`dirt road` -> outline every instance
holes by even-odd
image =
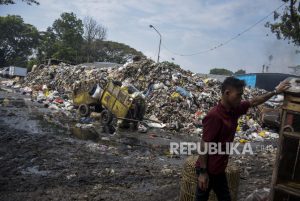
[[[0,146],[0,200],[127,200],[178,200],[180,189],[180,179],[181,169],[185,156],[172,158],[167,154],[170,141],[178,141],[183,140],[196,141],[197,138],[157,131],[150,131],[145,134],[129,132],[123,132],[113,136],[109,136],[95,130],[87,132],[81,130],[71,129],[67,126],[62,127],[47,120],[46,116],[52,115],[53,119],[65,126],[61,115],[53,114],[39,104],[32,102],[30,98],[16,93],[11,93],[1,90],[0,95]],[[248,156],[243,158],[235,157],[241,167],[241,183],[239,191],[239,200],[242,200],[256,188],[269,187],[272,170],[274,155],[259,151],[256,156]]]

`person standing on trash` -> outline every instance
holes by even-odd
[[[203,126],[203,133],[200,145],[202,153],[204,153],[205,149],[204,145],[211,142],[224,144],[233,142],[238,122],[238,118],[242,115],[246,114],[249,108],[260,105],[275,95],[283,92],[290,87],[288,82],[282,82],[276,87],[274,91],[265,94],[254,98],[250,100],[242,100],[243,90],[245,86],[245,82],[233,77],[229,77],[224,80],[221,86],[222,97],[218,104],[210,110],[206,117],[202,120]],[[225,172],[227,166],[229,155],[225,154],[211,154],[205,153],[205,154],[200,154],[196,163],[195,166],[198,178],[198,184],[196,190],[195,201],[207,201],[209,197],[209,194],[212,188],[219,201],[230,201],[231,199]],[[221,146],[223,152],[225,147]]]

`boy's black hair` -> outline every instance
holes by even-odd
[[[221,91],[223,95],[225,91],[225,90],[229,88],[230,87],[232,87],[238,89],[245,87],[246,85],[244,81],[245,80],[241,80],[234,77],[227,77],[223,82],[221,86]]]

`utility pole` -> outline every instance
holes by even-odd
[[[149,27],[154,29],[159,35],[160,38],[159,43],[159,47],[158,54],[157,63],[159,63],[160,56],[160,52],[161,44],[162,37],[160,33],[153,25],[149,25]]]

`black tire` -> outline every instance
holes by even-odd
[[[79,104],[78,111],[78,112],[81,117],[85,117],[89,116],[90,112],[90,107],[89,106],[85,104],[81,104],[80,106]]]
[[[108,125],[112,122],[113,118],[113,114],[111,112],[107,110],[103,110],[101,113],[101,123],[104,125]]]

